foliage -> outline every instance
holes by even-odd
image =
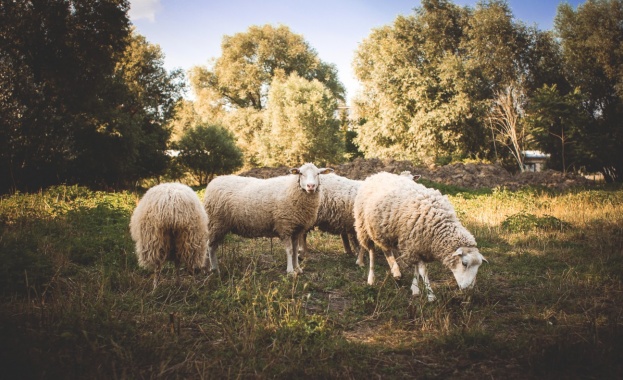
[[[493,100],[492,105],[487,117],[487,120],[496,141],[508,148],[512,156],[518,165],[520,172],[524,172],[523,153],[528,144],[528,138],[524,121],[524,114],[523,110],[525,101],[525,95],[520,87],[512,84],[502,91],[497,91]]]
[[[562,96],[556,85],[548,86],[546,85],[536,91],[526,107],[526,123],[536,147],[545,152],[550,152],[551,156],[547,167],[565,172],[570,168],[579,168],[588,161],[587,152],[583,151],[585,135],[583,130],[589,121],[582,104],[585,97],[578,88]]]
[[[623,32],[620,26],[623,21],[623,3],[618,0],[596,0],[580,5],[575,11],[569,4],[560,4],[555,20],[556,30],[561,40],[565,71],[572,86],[580,88],[585,97],[583,104],[589,121],[581,127],[582,139],[578,141],[578,150],[582,151],[587,158],[581,162],[590,171],[599,171],[603,173],[606,181],[623,181],[623,125],[620,121],[623,116],[623,80],[620,74],[623,69],[623,52],[620,48]]]
[[[250,26],[247,32],[224,37],[221,47],[222,54],[214,63],[213,67],[196,67],[191,78],[197,94],[205,94],[204,89],[213,89],[209,96],[214,96],[214,101],[220,101],[232,108],[252,108],[259,110],[266,108],[268,90],[275,76],[286,77],[294,73],[310,81],[316,79],[325,85],[337,99],[344,99],[344,86],[338,81],[335,66],[321,61],[316,53],[300,35],[294,33],[286,26]]]
[[[544,230],[560,230],[571,227],[569,224],[551,215],[545,215],[541,217],[537,217],[536,215],[528,213],[522,211],[517,214],[511,215],[504,220],[501,225],[505,229],[512,232],[525,232],[537,229]]]
[[[309,81],[294,74],[285,80],[275,79],[271,86],[267,108],[265,112],[265,129],[261,132],[262,150],[259,157],[259,162],[266,166],[276,166],[280,165],[293,166],[299,165],[304,162],[312,162],[323,165],[329,162],[340,162],[344,141],[341,135],[339,122],[334,115],[337,105],[336,100],[324,85],[317,80]]]
[[[241,150],[236,145],[232,134],[225,129],[219,126],[211,126],[199,125],[186,131],[177,144],[180,152],[178,158],[180,164],[189,170],[195,177],[200,185],[205,185],[216,175],[227,174],[231,173],[241,167],[243,163]]]
[[[449,1],[423,1],[412,16],[399,16],[393,24],[374,30],[357,50],[354,65],[356,75],[362,83],[362,92],[353,102],[354,117],[359,126],[357,142],[366,157],[405,159],[423,163],[454,161],[469,157],[492,158],[494,148],[487,122],[488,112],[496,94],[504,90],[513,83],[520,85],[520,90],[529,94],[544,83],[559,83],[562,79],[560,61],[555,42],[551,35],[526,26],[514,20],[507,3],[502,1],[480,2],[475,9],[458,6]]]
[[[174,265],[165,266],[160,286],[153,292],[149,271],[138,269],[128,229],[129,217],[140,194],[95,192],[78,186],[58,186],[36,194],[19,193],[1,198],[0,209],[0,361],[5,375],[11,378],[69,377],[74,378],[143,378],[156,376],[175,378],[230,377],[253,378],[415,378],[572,378],[579,377],[620,378],[621,372],[623,298],[620,249],[623,242],[623,191],[594,189],[560,192],[529,189],[516,192],[501,190],[486,193],[465,191],[448,196],[464,225],[472,232],[489,264],[480,268],[475,290],[458,291],[450,271],[435,262],[428,266],[438,300],[431,303],[424,297],[410,297],[410,275],[403,269],[404,280],[394,281],[383,259],[377,260],[377,273],[388,273],[373,286],[366,285],[367,271],[354,265],[355,258],[343,254],[340,237],[312,231],[307,238],[311,253],[303,261],[304,272],[295,278],[285,276],[285,254],[282,245],[269,239],[244,239],[231,234],[218,253],[222,273],[192,277],[186,273],[176,285]],[[516,221],[516,228],[506,229],[505,221]]]
[[[319,128],[314,134],[332,136],[333,122],[326,118],[337,110],[337,101],[344,102],[345,89],[338,80],[335,66],[321,61],[317,54],[301,36],[294,33],[286,26],[250,26],[247,32],[223,37],[222,55],[209,66],[199,66],[192,68],[189,75],[192,88],[195,94],[194,109],[204,123],[214,123],[222,125],[232,132],[244,154],[246,166],[253,166],[276,162],[275,150],[269,144],[284,146],[290,143],[293,132],[283,136],[273,132],[272,122],[286,119],[275,116],[285,111],[285,105],[276,100],[269,101],[273,84],[291,81],[292,75],[317,86],[322,85],[325,99],[301,99],[304,89],[296,98],[300,103],[300,111],[295,111],[290,102],[289,118],[298,125],[302,122],[311,122],[304,129]],[[327,160],[339,156],[335,149],[344,143],[340,135],[337,141],[315,142],[314,146],[323,152],[316,153],[311,151],[298,152],[302,155]],[[290,161],[296,158],[290,156],[285,159]],[[300,131],[301,134],[307,135],[309,131]],[[328,106],[334,107],[330,112]]]
[[[164,151],[168,133],[162,124],[171,117],[170,108],[180,92],[179,73],[167,74],[162,68],[162,54],[158,47],[150,45],[140,36],[131,32],[127,15],[128,2],[124,0],[84,1],[53,0],[48,2],[18,1],[3,2],[0,8],[0,73],[0,192],[18,189],[34,190],[52,184],[67,182],[103,186],[125,186],[142,177],[152,175],[164,169],[166,162]]]

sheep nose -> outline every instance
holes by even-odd
[[[315,184],[311,183],[306,185],[307,186],[307,190],[310,191],[314,191],[316,186]]]

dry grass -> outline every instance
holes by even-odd
[[[296,278],[285,276],[285,253],[279,240],[230,237],[220,251],[221,275],[184,276],[177,286],[172,266],[167,268],[159,287],[152,293],[150,273],[138,269],[127,227],[136,198],[132,193],[93,193],[80,188],[58,188],[36,195],[19,195],[3,198],[0,207],[0,363],[7,378],[518,378],[620,378],[623,373],[623,190],[591,190],[556,193],[534,190],[517,192],[497,191],[489,193],[452,192],[449,196],[465,226],[473,232],[490,264],[482,267],[474,291],[459,292],[449,270],[432,263],[430,275],[438,300],[431,303],[409,294],[410,269],[399,282],[392,279],[383,260],[378,260],[378,285],[366,286],[366,270],[355,266],[355,258],[344,255],[339,237],[314,232],[309,239],[311,254],[303,261],[304,273]]]

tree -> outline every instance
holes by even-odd
[[[240,168],[243,163],[242,152],[235,144],[233,136],[230,132],[220,126],[210,125],[200,125],[186,131],[186,132],[181,138],[177,145],[180,151],[178,158],[181,164],[189,170],[201,185],[207,184],[215,175],[228,174]]]
[[[377,29],[359,46],[354,63],[355,73],[362,83],[362,91],[353,104],[353,117],[359,121],[357,143],[367,157],[388,157],[426,163],[432,163],[444,157],[460,157],[469,155],[477,149],[473,143],[488,139],[485,131],[476,121],[480,105],[474,102],[472,75],[467,69],[461,55],[461,42],[469,13],[447,1],[422,1],[422,8],[417,8],[414,16],[398,17],[392,25]]]
[[[549,161],[549,167],[565,172],[572,167],[580,168],[588,159],[582,149],[583,149],[585,137],[582,131],[589,121],[583,105],[584,96],[578,88],[563,96],[555,85],[549,86],[547,85],[537,91],[530,100],[526,108],[526,122],[537,148],[552,155]]]
[[[333,99],[344,101],[345,89],[338,80],[335,66],[321,61],[317,54],[301,36],[294,33],[286,26],[274,27],[270,25],[250,27],[247,32],[223,37],[222,54],[207,67],[194,67],[188,75],[196,98],[195,109],[203,122],[220,124],[232,131],[238,144],[244,153],[246,164],[251,166],[271,161],[270,152],[262,138],[271,134],[272,125],[265,122],[271,87],[277,78],[281,82],[285,81],[292,75],[296,75],[308,81],[322,83]]]
[[[331,92],[321,83],[317,80],[310,81],[295,74],[291,74],[285,81],[277,78],[273,81],[268,97],[268,104],[265,116],[265,123],[268,127],[263,131],[261,140],[263,149],[260,155],[260,160],[262,164],[271,166],[279,164],[290,165],[299,165],[304,162],[325,163],[339,161],[343,152],[343,138],[340,131],[340,122],[335,116],[337,103]]]
[[[182,89],[181,72],[167,73],[163,68],[163,55],[158,47],[150,44],[141,36],[131,31],[127,15],[128,3],[124,0],[54,0],[43,2],[28,0],[0,2],[0,91],[0,192],[14,189],[31,190],[57,183],[77,183],[95,186],[127,186],[141,178],[154,175],[165,169],[167,157],[163,154],[170,134],[165,125],[172,116],[173,107]]]
[[[94,131],[95,135],[111,121],[103,113],[112,113],[120,103],[106,95],[117,92],[118,84],[111,81],[116,61],[125,49],[129,32],[129,22],[127,17],[128,3],[124,0],[79,1],[71,0],[52,0],[44,2],[26,0],[22,1],[4,1],[0,3],[0,103],[0,192],[12,189],[33,189],[77,177],[71,166],[83,156],[83,138],[87,129]]]
[[[491,136],[486,126],[489,108],[497,92],[503,91],[510,85],[521,86],[528,96],[545,82],[560,81],[560,75],[556,76],[556,68],[560,67],[555,40],[549,35],[515,21],[506,2],[497,0],[478,3],[475,9],[459,7],[445,0],[423,0],[412,16],[398,17],[392,25],[377,29],[359,46],[354,63],[355,73],[362,83],[362,91],[353,103],[353,115],[359,125],[357,142],[367,157],[388,157],[426,163],[443,163],[468,157],[493,157],[493,146]]]
[[[583,140],[576,142],[583,145],[577,148],[585,153],[587,170],[600,171],[608,182],[623,181],[623,105],[623,50],[620,45],[623,40],[623,0],[592,0],[581,5],[575,10],[568,4],[560,4],[555,20],[555,28],[561,40],[565,71],[568,79],[573,87],[578,87],[586,97],[583,106],[589,119],[582,129]]]
[[[496,92],[487,120],[496,141],[507,147],[512,156],[518,165],[521,172],[524,172],[523,155],[528,142],[528,137],[523,120],[524,116],[524,111],[525,95],[519,87],[510,85],[503,91]]]
[[[203,67],[194,68],[192,76],[195,88],[200,92],[205,89],[212,89],[209,95],[217,98],[213,101],[220,101],[232,108],[252,108],[260,110],[265,108],[269,88],[275,76],[288,77],[292,72],[308,80],[316,79],[321,82],[339,99],[344,99],[344,87],[338,80],[336,66],[321,61],[316,53],[300,35],[292,33],[287,26],[274,27],[270,25],[263,26],[251,26],[246,33],[238,33],[232,36],[225,36],[221,45],[222,54],[214,63],[213,68]]]

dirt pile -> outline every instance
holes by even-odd
[[[571,187],[584,186],[589,186],[595,182],[573,174],[565,174],[551,170],[540,172],[526,172],[513,175],[499,165],[476,163],[463,164],[459,163],[435,167],[414,166],[410,161],[403,161],[372,159],[357,159],[351,162],[339,165],[333,167],[338,174],[351,179],[362,180],[372,174],[382,171],[398,174],[403,171],[409,171],[413,174],[419,174],[424,179],[435,182],[471,189],[503,187],[513,191],[523,187],[538,185],[563,190]],[[288,168],[284,166],[275,168],[255,168],[245,172],[240,175],[261,178],[267,178],[287,174]]]

